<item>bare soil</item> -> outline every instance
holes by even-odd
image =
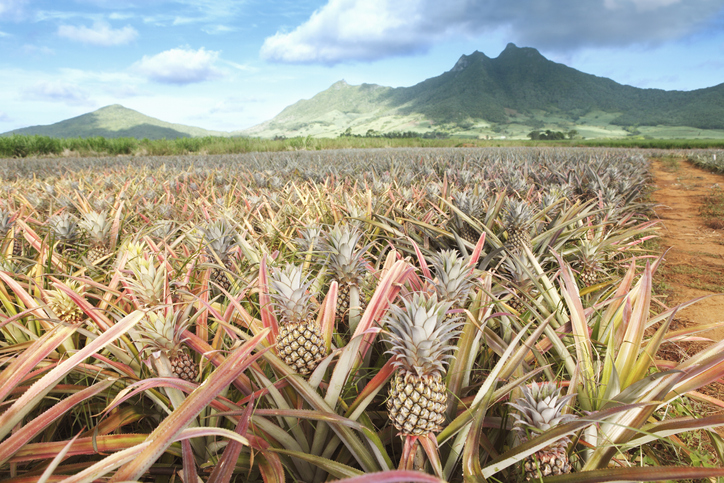
[[[724,321],[724,230],[712,228],[714,220],[701,215],[707,197],[718,189],[724,188],[724,175],[712,173],[701,169],[684,160],[653,160],[652,171],[656,188],[652,196],[657,206],[655,211],[661,222],[661,227],[659,244],[666,253],[664,266],[657,275],[658,281],[666,293],[665,304],[670,307],[703,296],[711,296],[677,313],[677,323],[678,327],[713,323]],[[718,328],[699,335],[718,341],[724,339],[724,328]]]

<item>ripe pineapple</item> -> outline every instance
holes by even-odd
[[[198,367],[193,358],[187,351],[183,344],[182,333],[194,320],[189,318],[189,310],[174,312],[170,310],[165,314],[161,311],[151,311],[141,322],[138,342],[143,344],[143,351],[146,355],[158,352],[169,359],[172,374],[186,381],[192,382],[196,380],[199,374]]]
[[[575,258],[573,265],[578,270],[580,282],[585,286],[591,286],[595,284],[601,276],[606,274],[603,265],[604,255],[599,245],[593,241],[583,240],[580,243],[578,252],[574,254]]]
[[[94,264],[111,253],[109,236],[111,228],[111,222],[107,217],[107,212],[103,211],[99,212],[93,211],[84,213],[79,225],[85,232],[88,237],[90,248],[86,255],[90,264]]]
[[[312,282],[303,276],[301,265],[288,264],[284,269],[273,269],[270,275],[270,285],[276,293],[270,294],[276,306],[279,317],[280,331],[276,339],[278,353],[284,360],[286,364],[293,368],[299,374],[305,376],[313,371],[324,357],[326,351],[323,335],[311,310],[310,301],[311,295],[308,291]]]
[[[523,396],[514,403],[507,403],[521,413],[510,413],[516,420],[513,427],[520,437],[522,442],[539,435],[558,425],[574,419],[574,415],[561,414],[562,409],[568,400],[572,398],[575,394],[569,394],[560,398],[560,389],[552,382],[539,384],[533,383],[530,388],[522,386]],[[572,441],[567,437],[563,437],[545,448],[530,455],[523,462],[526,480],[538,480],[543,477],[571,473],[571,468],[566,451],[567,446]]]
[[[78,226],[71,214],[63,213],[49,218],[49,224],[52,233],[53,239],[57,242],[56,249],[60,254],[69,255],[76,252],[78,233]]]
[[[531,238],[529,232],[533,214],[531,205],[525,201],[512,198],[507,198],[504,210],[504,227],[508,234],[507,245],[512,252],[518,253],[523,251],[524,247],[532,248]]]
[[[327,233],[319,248],[330,256],[328,267],[331,271],[333,280],[337,281],[339,286],[338,299],[335,314],[335,318],[339,321],[343,321],[350,308],[350,292],[353,286],[359,288],[364,276],[366,262],[364,255],[368,247],[357,249],[357,244],[362,235],[359,230],[348,225],[340,225],[333,228]],[[366,304],[360,289],[359,295],[360,309],[364,310]]]
[[[445,250],[434,255],[431,261],[435,271],[435,279],[431,281],[437,293],[438,297],[441,301],[445,301],[452,302],[452,308],[465,308],[465,303],[473,287],[475,276],[463,258],[459,257],[457,250]],[[454,314],[448,314],[449,317]]]
[[[60,290],[51,290],[46,293],[46,301],[49,307],[59,320],[72,324],[80,322],[85,318],[85,314],[71,298],[67,293]],[[66,284],[71,290],[81,296],[85,295],[85,287],[80,283],[70,279]]]
[[[447,403],[447,395],[444,377],[446,359],[453,357],[448,353],[456,348],[450,342],[457,334],[460,324],[457,318],[451,319],[445,316],[452,302],[438,302],[437,294],[427,298],[421,294],[415,294],[411,300],[404,300],[404,309],[392,305],[385,321],[389,332],[388,342],[393,346],[388,352],[397,357],[395,363],[397,370],[391,385],[387,402],[388,415],[394,426],[404,435],[418,436],[441,430],[444,422]]]
[[[461,192],[453,194],[453,201],[456,207],[469,218],[474,219],[478,219],[483,217],[484,210],[482,197],[468,192]],[[463,220],[456,214],[453,221],[455,230],[459,233],[460,237],[473,244],[476,244],[481,234],[467,222]]]
[[[236,242],[236,233],[226,220],[222,219],[212,223],[208,223],[202,230],[207,244],[205,248],[206,253],[211,262],[215,264],[211,271],[210,278],[211,280],[228,291],[232,290],[232,283],[227,274],[234,271],[234,262],[231,251]]]

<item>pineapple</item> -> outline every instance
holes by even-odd
[[[19,234],[17,229],[13,230],[15,221],[13,215],[8,211],[0,209],[0,248],[4,248],[5,242],[8,244],[12,244],[12,257],[22,257],[24,241],[23,237]],[[13,235],[9,236],[11,231],[14,231]]]
[[[526,305],[532,298],[536,298],[539,294],[539,292],[529,275],[533,271],[531,266],[527,271],[522,261],[510,258],[504,260],[504,266],[507,274],[513,290],[509,289],[512,297],[506,301],[507,305],[512,308],[521,315],[528,311],[528,307]]]
[[[70,214],[65,213],[53,216],[49,220],[49,224],[53,238],[57,241],[56,250],[61,254],[66,255],[70,255],[76,252],[78,233],[78,226],[76,222]]]
[[[456,207],[469,218],[474,219],[482,218],[484,210],[482,197],[469,192],[460,192],[453,195],[453,200]],[[476,244],[481,234],[468,222],[462,219],[456,214],[454,218],[455,229],[463,239],[473,244]]]
[[[311,310],[310,301],[311,295],[308,291],[312,282],[303,276],[301,265],[288,264],[285,268],[272,270],[270,278],[270,285],[276,293],[270,294],[276,306],[279,317],[280,331],[276,339],[278,353],[284,360],[286,364],[293,368],[299,374],[305,376],[313,372],[325,355],[326,351],[323,335]]]
[[[161,311],[150,311],[142,321],[140,326],[139,341],[144,345],[143,352],[147,355],[151,353],[158,353],[168,359],[172,374],[186,381],[192,382],[196,380],[199,373],[198,366],[183,345],[182,334],[194,320],[188,316],[192,306],[189,306],[185,311],[176,311],[170,310],[165,314]]]
[[[335,314],[336,320],[342,321],[350,308],[350,293],[353,287],[359,288],[364,276],[366,262],[364,255],[368,247],[364,247],[358,250],[357,245],[362,235],[359,230],[348,225],[341,225],[333,228],[327,233],[321,244],[321,250],[330,255],[329,268],[332,273],[332,278],[338,282],[339,286],[338,299]],[[359,295],[360,309],[364,311],[365,303],[361,289]]]
[[[103,211],[99,212],[93,211],[84,213],[79,225],[85,232],[89,239],[89,250],[87,254],[87,258],[90,264],[95,265],[102,259],[111,253],[109,234],[111,229],[111,223],[107,216],[107,212]]]
[[[522,386],[523,396],[514,403],[507,403],[521,413],[510,413],[516,420],[513,427],[523,442],[531,438],[542,434],[558,425],[574,419],[574,415],[562,414],[562,410],[567,401],[575,395],[569,394],[560,398],[560,389],[552,382],[539,384],[533,383],[530,388]],[[571,473],[571,468],[566,451],[568,445],[571,440],[567,437],[563,437],[545,448],[527,457],[523,462],[526,480],[538,480],[543,477]]]
[[[392,305],[386,321],[391,348],[388,352],[396,356],[395,365],[397,369],[391,385],[387,402],[388,415],[394,426],[403,436],[420,436],[441,430],[444,422],[447,405],[447,396],[444,376],[446,359],[453,357],[448,353],[456,348],[450,342],[456,335],[461,324],[455,319],[446,318],[446,313],[452,302],[438,302],[437,295],[433,295],[427,298],[422,294],[415,294],[410,301],[404,300],[404,309]]]
[[[532,249],[532,244],[529,231],[532,220],[533,214],[531,205],[525,201],[512,198],[507,198],[504,210],[504,227],[508,234],[507,245],[512,252],[517,253],[524,251],[524,248]]]
[[[229,272],[234,273],[234,258],[231,251],[236,243],[236,231],[231,227],[227,221],[222,219],[212,223],[207,224],[202,230],[207,243],[205,250],[208,257],[215,265],[211,271],[210,280],[222,287],[228,292],[232,290],[232,283],[228,275]]]
[[[605,254],[603,253],[600,245],[594,241],[582,240],[579,245],[579,249],[575,254],[575,259],[572,265],[578,270],[580,282],[586,287],[594,285],[598,281],[601,276],[606,274],[603,265]]]
[[[432,264],[435,270],[435,279],[430,281],[435,289],[440,300],[452,302],[452,308],[460,309],[465,307],[465,303],[473,287],[475,276],[471,269],[464,260],[458,256],[457,250],[445,250],[433,256],[432,260]],[[448,314],[449,317],[454,314]]]
[[[46,301],[49,307],[59,320],[73,324],[80,322],[84,319],[85,314],[71,298],[67,293],[60,290],[51,290],[46,293]],[[85,290],[83,284],[70,279],[66,284],[72,291],[81,296],[85,296]]]

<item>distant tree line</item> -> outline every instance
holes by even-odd
[[[558,131],[544,130],[546,131],[535,130],[530,132],[527,136],[532,140],[563,140],[567,138],[572,139],[578,134],[577,130],[573,129],[565,133]]]
[[[364,136],[357,134],[353,134],[349,126],[344,132],[339,135],[339,137],[376,138],[401,139],[411,139],[415,138],[428,139],[447,139],[451,136],[447,133],[436,131],[422,133],[410,131],[392,131],[383,133],[370,129],[366,133]]]

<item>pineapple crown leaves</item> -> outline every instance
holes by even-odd
[[[68,213],[62,213],[51,217],[48,221],[49,226],[56,238],[66,241],[70,241],[75,239],[77,235],[78,224],[75,220],[73,216]]]
[[[52,290],[45,292],[47,305],[59,319],[68,322],[74,322],[83,315],[82,311],[71,297],[65,292],[61,290]],[[85,296],[85,285],[79,282],[70,279],[65,285],[80,296]]]
[[[12,213],[3,209],[0,209],[0,238],[4,238],[11,229],[13,225]]]
[[[530,388],[522,386],[523,396],[512,403],[506,403],[521,412],[510,414],[516,420],[513,428],[522,435],[527,432],[531,432],[535,434],[540,434],[562,423],[575,419],[576,415],[562,414],[562,410],[568,401],[575,396],[575,393],[560,397],[560,389],[552,382],[540,383],[542,384],[533,383]]]
[[[214,222],[208,223],[205,227],[201,228],[205,239],[208,244],[206,247],[206,252],[211,258],[215,260],[214,254],[218,256],[222,261],[228,258],[229,252],[236,242],[236,231],[226,220],[222,219]]]
[[[98,212],[94,211],[83,213],[83,216],[79,223],[80,228],[84,230],[92,240],[93,242],[100,243],[104,242],[107,238],[111,229],[111,221],[109,220],[105,211]]]
[[[513,229],[520,229],[527,228],[533,217],[533,210],[531,205],[527,201],[514,198],[507,198],[503,209],[506,227],[507,226]]]
[[[466,191],[461,191],[453,194],[453,201],[455,206],[466,215],[471,218],[479,218],[483,213],[484,209],[482,197]]]
[[[458,256],[457,250],[444,250],[434,255],[431,260],[434,267],[436,276],[434,280],[430,280],[441,300],[451,301],[455,304],[462,304],[468,296],[474,285],[475,275],[464,259]]]
[[[126,278],[127,282],[140,302],[146,306],[154,306],[162,303],[164,296],[164,287],[166,279],[166,275],[165,270],[159,270],[155,265],[152,258],[144,254],[140,254],[130,259],[128,263],[129,268],[133,274],[133,278]]]
[[[330,268],[333,273],[333,275],[340,284],[359,284],[363,278],[364,269],[366,262],[364,255],[368,249],[369,245],[358,250],[357,245],[363,234],[355,227],[348,225],[336,225],[326,233],[320,245],[321,251],[329,254],[330,260]]]
[[[196,319],[201,314],[198,312],[192,316],[190,316],[193,305],[189,305],[185,310],[169,310],[164,313],[164,310],[151,311],[142,319],[137,342],[144,344],[141,352],[147,355],[154,352],[161,351],[165,351],[170,359],[181,351],[182,344],[186,340],[181,338],[183,333]]]
[[[449,341],[457,336],[459,327],[463,324],[456,318],[446,318],[446,312],[451,306],[452,302],[438,301],[436,293],[429,297],[417,292],[410,300],[403,300],[405,308],[390,305],[390,311],[385,319],[388,332],[388,341],[392,347],[386,352],[398,357],[393,364],[420,377],[427,376],[441,376],[445,371],[444,366],[449,358],[454,357],[449,353],[456,348]]]
[[[308,281],[308,276],[304,276],[302,266],[300,265],[287,264],[283,269],[273,268],[270,274],[270,286],[277,292],[270,295],[279,311],[281,323],[302,322],[306,320],[310,310],[309,300],[312,293],[308,293],[313,281]]]

